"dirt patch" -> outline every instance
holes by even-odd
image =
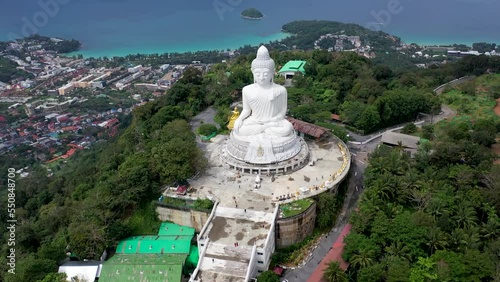
[[[257,240],[264,239],[267,237],[266,235],[262,234],[258,236],[249,240],[247,243],[248,246],[253,246]]]
[[[498,98],[497,100],[496,98],[497,105],[494,109],[495,114],[499,116],[500,116],[500,98]]]
[[[243,239],[244,238],[244,234],[242,232],[238,232],[235,236],[235,239],[239,241]]]
[[[252,229],[252,230],[256,230],[262,228],[268,228],[271,226],[265,222],[257,222],[253,224]]]
[[[221,217],[215,217],[212,222],[214,227],[210,230],[209,237],[211,241],[216,241],[222,238],[226,238],[230,235],[225,231],[225,228],[220,228],[218,227],[226,226],[227,222],[225,218]]]

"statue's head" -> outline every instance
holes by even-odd
[[[257,57],[253,60],[251,64],[251,68],[254,78],[255,82],[262,86],[272,84],[274,75],[275,67],[274,60],[270,58],[269,52],[265,46],[261,46],[257,52]]]

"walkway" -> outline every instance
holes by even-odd
[[[342,259],[342,255],[344,247],[344,239],[350,232],[351,228],[351,224],[347,224],[342,231],[340,235],[335,242],[330,248],[330,250],[327,254],[319,264],[313,273],[306,282],[321,282],[322,280],[324,270],[328,267],[328,264],[332,261],[336,261],[340,262],[340,267],[345,271],[348,267],[348,263]]]

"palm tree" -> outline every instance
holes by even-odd
[[[386,205],[382,206],[382,210],[390,220],[394,218],[403,211],[404,208],[400,205],[396,203],[387,203]]]
[[[389,246],[385,247],[385,250],[390,256],[405,259],[409,261],[411,261],[410,248],[406,245],[405,245],[399,241],[395,241]]]
[[[410,199],[418,210],[423,210],[427,205],[427,204],[431,198],[431,193],[425,189],[421,190],[413,189],[410,193]]]
[[[460,251],[463,249],[463,245],[467,244],[466,243],[465,241],[466,237],[465,233],[463,229],[459,229],[457,228],[452,231],[450,235],[450,240],[451,246],[452,244],[455,249],[455,250]]]
[[[476,221],[476,213],[474,210],[468,203],[464,202],[459,202],[461,203],[458,203],[454,210],[454,216],[452,217],[456,222],[458,227],[464,227],[476,224],[475,219]]]
[[[427,238],[427,243],[425,243],[429,246],[429,250],[430,254],[433,254],[435,250],[440,249],[438,248],[443,248],[448,244],[445,237],[444,233],[437,227],[433,227],[429,229],[429,231],[426,236]]]
[[[385,200],[389,200],[394,198],[395,197],[397,193],[395,192],[398,190],[399,182],[398,184],[399,179],[389,173],[384,173],[381,175],[371,183],[369,187],[376,191],[379,195],[381,199]]]
[[[368,250],[364,249],[366,250],[362,250],[355,254],[354,253],[350,259],[350,263],[355,267],[358,268],[362,268],[370,266],[374,264],[374,262],[375,252],[372,250]]]
[[[445,204],[442,200],[438,198],[433,198],[428,204],[425,209],[426,212],[433,216],[436,221],[439,217],[448,212]]]
[[[479,228],[475,226],[467,226],[464,230],[464,241],[465,249],[477,249],[479,248],[481,244],[479,232]]]
[[[323,279],[324,279],[329,282],[348,282],[348,280],[347,276],[344,271],[340,267],[340,262],[336,261],[331,261],[323,272]]]
[[[398,141],[397,144],[397,146],[395,148],[399,153],[401,157],[403,155],[405,147],[404,146],[402,142],[403,141]]]
[[[487,223],[483,224],[482,229],[483,237],[487,239],[493,239],[497,238],[500,233],[500,222],[498,218],[495,214],[492,214],[488,219]]]

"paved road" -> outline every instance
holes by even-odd
[[[305,264],[295,269],[287,269],[283,278],[281,279],[286,279],[290,282],[302,282],[307,281],[318,265],[330,250],[348,221],[350,212],[355,209],[358,199],[362,192],[362,178],[365,167],[365,165],[357,160],[357,156],[353,156],[353,161],[351,167],[348,192],[342,209],[334,228],[320,239],[313,251],[307,259]]]
[[[307,259],[305,264],[294,269],[288,269],[282,279],[286,279],[290,282],[302,282],[308,279],[331,248],[333,244],[337,239],[345,226],[348,222],[350,213],[357,206],[357,202],[363,190],[363,179],[364,171],[366,167],[369,154],[374,151],[380,142],[380,138],[377,138],[365,144],[348,144],[353,160],[351,167],[348,192],[346,196],[345,202],[340,215],[334,227],[328,234],[322,237],[313,251]],[[423,124],[435,123],[441,120],[454,116],[456,112],[447,106],[442,104],[442,109],[440,114],[426,117]],[[350,132],[351,136],[356,141],[363,142],[375,136],[387,131],[391,131],[399,127],[406,125],[407,123],[394,126],[373,134],[365,136]]]
[[[190,124],[193,132],[196,134],[196,129],[203,123],[210,123],[215,124],[218,128],[218,126],[214,121],[214,117],[216,113],[216,110],[212,107],[208,107],[208,108],[191,119]],[[207,149],[207,143],[206,142],[202,142],[201,138],[197,135],[196,136],[197,146],[206,153]]]

